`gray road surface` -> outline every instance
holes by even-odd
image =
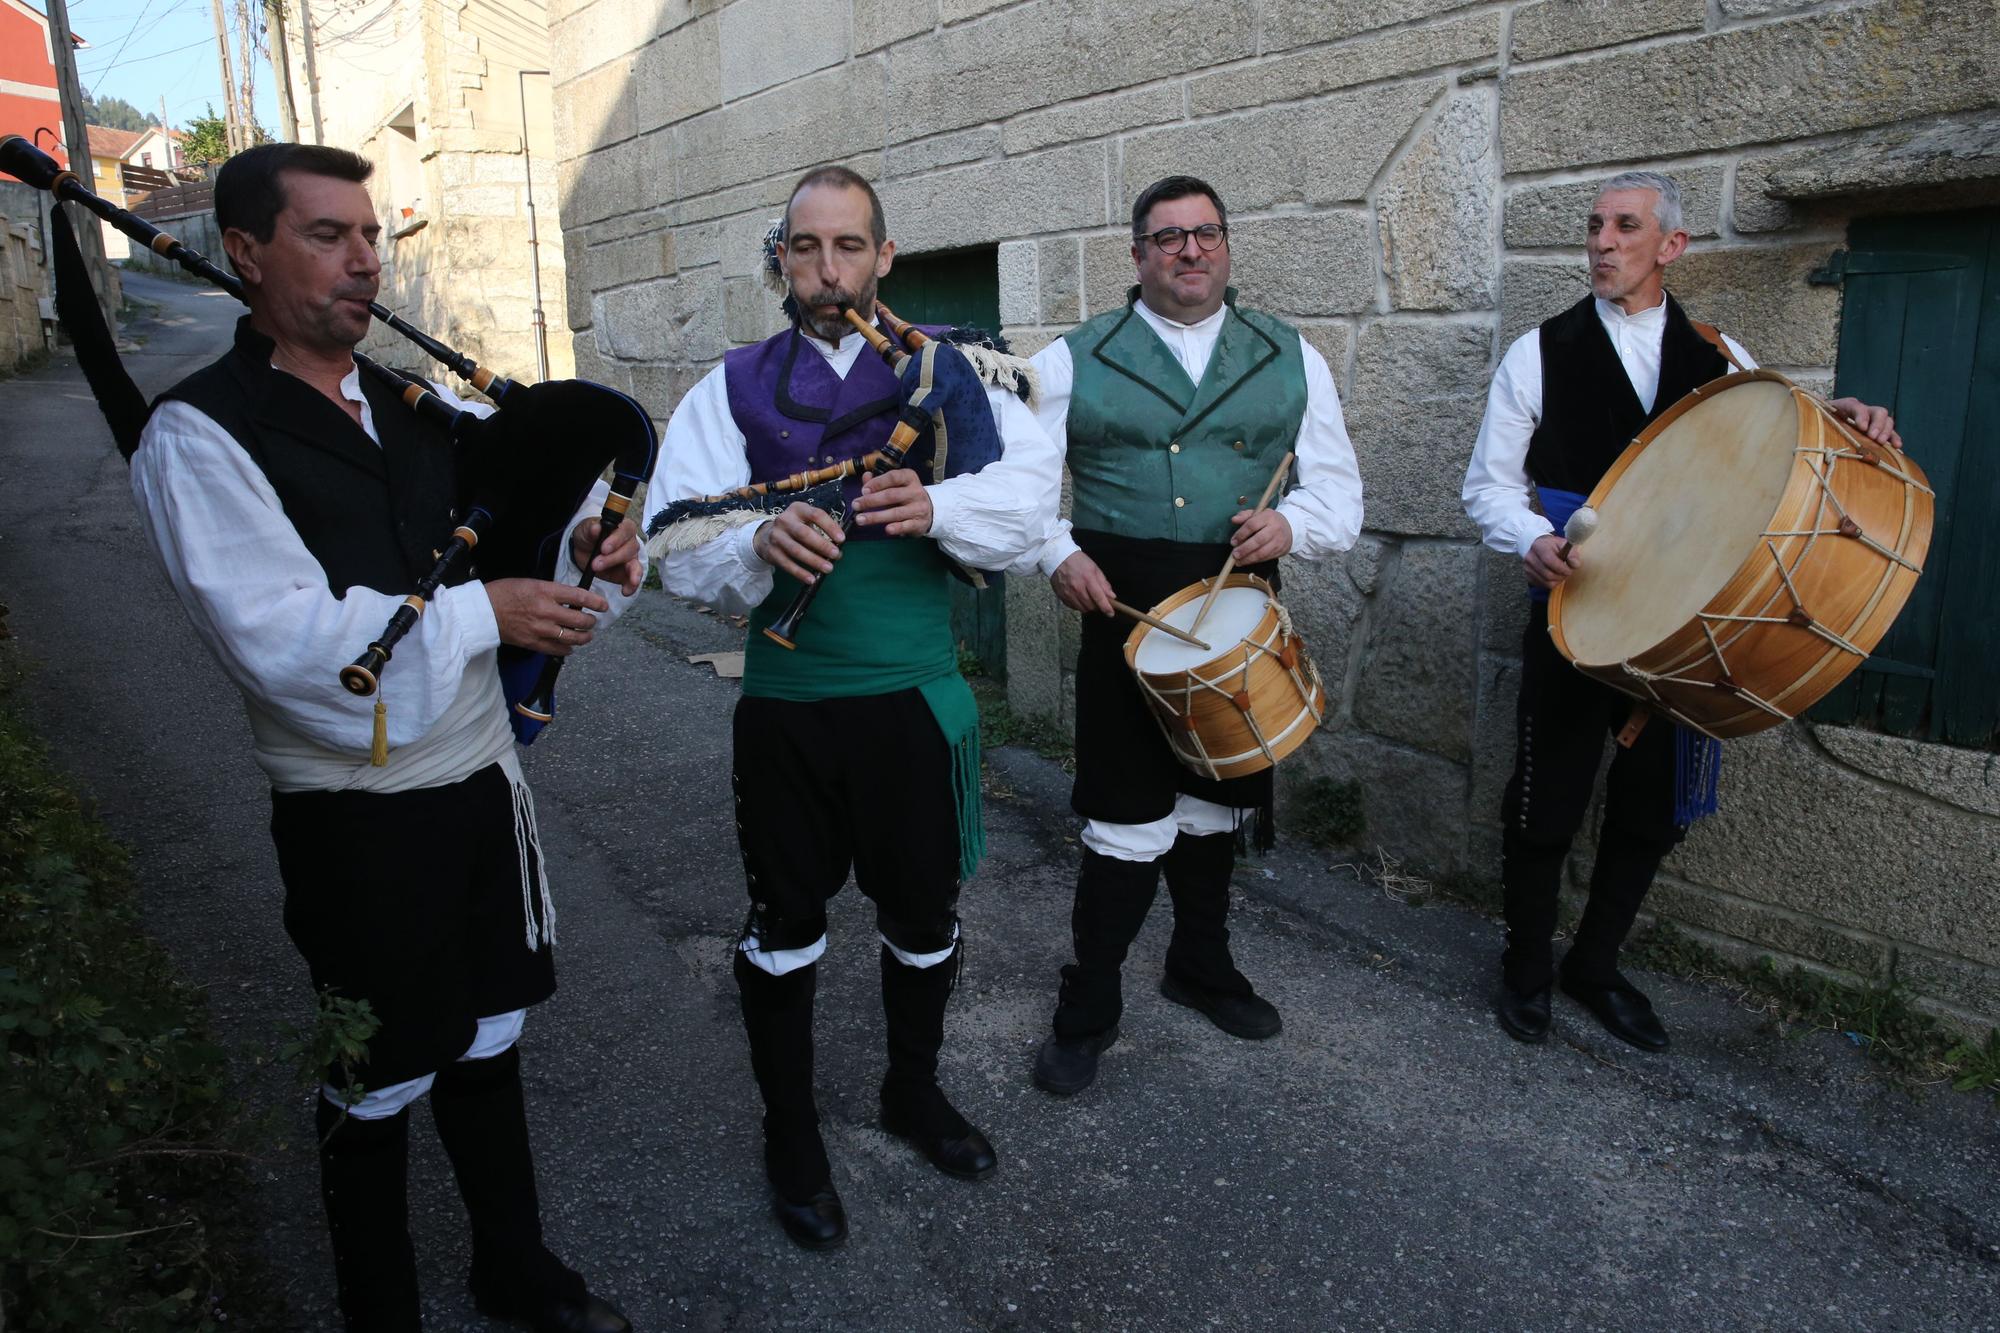
[[[1629,1051],[1559,998],[1557,1041],[1530,1049],[1501,1037],[1485,1009],[1498,928],[1457,908],[1407,908],[1298,849],[1239,871],[1238,958],[1287,1019],[1278,1040],[1241,1044],[1155,992],[1166,927],[1158,913],[1135,950],[1125,1031],[1092,1090],[1067,1102],[1037,1093],[1027,1075],[1051,1008],[1077,856],[1062,774],[1018,750],[990,756],[990,858],[965,897],[968,963],[949,1023],[946,1086],[999,1147],[1002,1171],[976,1186],[941,1177],[873,1123],[882,1058],[871,919],[851,891],[837,903],[821,992],[819,1086],[852,1242],[828,1256],[796,1251],[768,1219],[758,1157],[756,1103],[726,960],[745,906],[728,807],[728,717],[736,687],[684,658],[738,645],[739,630],[654,594],[567,671],[562,719],[527,755],[559,897],[561,993],[532,1016],[523,1047],[551,1241],[646,1330],[2000,1329],[2000,1145],[1990,1101],[1941,1093],[1918,1100],[1885,1088],[1838,1036],[1784,1039],[1721,993],[1653,978],[1677,1045],[1662,1058]],[[135,850],[152,926],[208,997],[226,1040],[266,1051],[308,1007],[304,970],[282,934],[265,796],[238,701],[187,626],[137,532],[122,464],[72,362],[64,357],[35,376],[0,381],[0,597],[37,675],[27,695],[56,754]],[[242,1095],[277,1110],[290,1135],[259,1167],[258,1221],[271,1271],[302,1328],[332,1327],[330,1270],[315,1198],[309,1098],[284,1073],[238,1062]],[[126,290],[162,313],[132,327],[134,375],[153,393],[221,350],[237,308],[218,292],[132,275]],[[413,1210],[431,1328],[485,1329],[462,1292],[468,1238],[445,1164],[419,1114]]]

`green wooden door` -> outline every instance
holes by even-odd
[[[880,300],[903,319],[922,324],[977,327],[993,335],[1000,330],[996,247],[896,259],[889,275],[880,283]],[[954,584],[953,629],[961,648],[975,654],[987,675],[1004,680],[1006,654],[1004,590],[997,575],[988,575],[989,587],[981,592],[963,584]]]
[[[1842,279],[1845,286],[1836,394],[1886,406],[1894,413],[1908,453],[1923,467],[1937,493],[1934,533],[1924,573],[1897,622],[1867,662],[1812,711],[1817,720],[1871,724],[1893,734],[1986,747],[2000,736],[2000,499],[2000,209],[1950,214],[1858,220],[1853,225]]]

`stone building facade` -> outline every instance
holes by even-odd
[[[384,220],[382,301],[414,324],[487,365],[524,381],[538,378],[535,327],[537,276],[552,378],[572,373],[564,307],[565,277],[556,208],[557,151],[550,108],[550,42],[540,7],[475,0],[372,0],[336,6],[315,2],[315,60],[323,142],[360,151],[377,167],[369,186]],[[380,327],[365,346],[393,364],[424,369],[429,362],[405,340]],[[302,109],[307,106],[302,24],[289,28],[291,71]],[[531,247],[529,207],[532,202],[540,245]],[[312,138],[309,117],[301,137]]]
[[[990,265],[1007,334],[1028,351],[1126,297],[1129,201],[1148,180],[1181,170],[1209,178],[1230,203],[1236,283],[1245,301],[1291,318],[1326,355],[1342,391],[1366,486],[1367,533],[1347,559],[1286,568],[1287,597],[1336,701],[1327,726],[1280,772],[1286,789],[1316,775],[1358,782],[1368,825],[1362,843],[1436,876],[1497,877],[1499,795],[1509,767],[1524,598],[1518,561],[1482,549],[1457,497],[1490,375],[1511,339],[1585,294],[1581,224],[1598,182],[1628,166],[1669,170],[1686,186],[1693,250],[1670,275],[1686,306],[1738,337],[1762,363],[1819,390],[1831,387],[1842,338],[1843,288],[1814,284],[1859,218],[1989,207],[2000,201],[2000,5],[1990,0],[988,0],[552,0],[562,217],[577,372],[633,390],[661,418],[726,348],[774,330],[776,312],[754,276],[759,239],[801,168],[844,161],[877,181],[904,257],[963,251]],[[1807,961],[1852,976],[1896,974],[1940,1011],[1979,1023],[2000,1020],[2000,769],[1991,741],[1952,746],[1810,721],[1729,745],[1719,817],[1701,823],[1665,871],[1652,905],[1723,950]],[[1068,717],[1075,623],[1038,579],[1008,582],[1007,683],[1016,710]]]
[[[0,372],[11,371],[49,349],[51,329],[44,317],[43,303],[51,296],[44,238],[46,194],[9,178],[0,180]]]

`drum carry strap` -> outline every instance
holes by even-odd
[[[1745,367],[1732,351],[1716,326],[1696,321],[1690,320],[1690,324],[1699,335],[1717,349],[1736,372],[1746,371]]]

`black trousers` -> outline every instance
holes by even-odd
[[[1546,602],[1534,605],[1523,640],[1515,764],[1503,797],[1503,885],[1508,936],[1503,966],[1507,982],[1521,990],[1538,990],[1553,979],[1552,948],[1563,865],[1586,813],[1608,737],[1623,727],[1635,704],[1631,698],[1580,673],[1561,656],[1548,635]],[[1661,861],[1686,833],[1674,820],[1675,754],[1674,727],[1654,718],[1630,748],[1614,747],[1587,908],[1564,969],[1586,980],[1607,981],[1614,975],[1617,955]]]
[[[843,887],[851,868],[859,888],[876,906],[878,929],[887,940],[911,954],[935,953],[949,948],[955,933],[959,875],[959,837],[951,751],[918,690],[801,702],[746,696],[739,699],[733,720],[735,812],[751,905],[746,931],[767,951],[806,947],[826,933],[826,903]]]
[[[551,996],[556,984],[547,931],[538,929],[536,950],[527,948],[527,912],[540,913],[541,886],[529,853],[530,893],[525,907],[511,783],[498,765],[491,765],[454,784],[389,794],[348,791],[273,792],[271,830],[285,887],[284,926],[307,962],[314,988],[368,1001],[381,1024],[355,1077],[367,1087],[381,1087],[438,1071],[462,1056],[473,1040],[478,1018],[527,1007]]]

